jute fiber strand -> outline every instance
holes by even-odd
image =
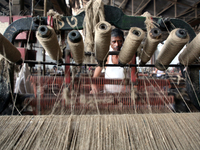
[[[104,21],[102,21],[98,23],[95,27],[95,56],[98,62],[100,63],[106,60],[106,56],[109,50],[110,43],[111,37],[111,30],[112,30],[111,26],[108,22]]]
[[[0,116],[0,149],[12,149],[16,150],[21,149],[54,149],[58,150],[65,149],[109,149],[128,149],[148,150],[155,149],[162,150],[166,149],[189,150],[191,149],[198,150],[200,146],[200,121],[199,123],[200,113],[163,113],[161,114],[136,114],[132,115],[128,114],[120,115],[57,115],[31,116]]]
[[[17,48],[11,43],[0,33],[0,54],[5,57],[5,58],[11,62],[15,62],[14,63],[18,62],[21,58],[21,54]]]
[[[168,67],[168,66],[175,57],[183,47],[189,40],[189,36],[187,32],[186,35],[186,37],[181,38],[176,35],[178,34],[176,33],[184,31],[183,30],[178,28],[173,30],[172,30],[170,34],[164,44],[164,45],[159,53],[159,54],[155,63],[155,67],[158,69],[163,71],[167,69]]]
[[[157,46],[159,43],[161,39],[161,31],[159,35],[159,33],[152,33],[156,31],[159,32],[156,30],[160,30],[155,28],[154,28],[147,33],[147,38],[144,44],[144,46],[141,56],[141,60],[140,64],[146,64],[151,58],[153,54],[157,48]],[[155,36],[151,34],[156,34]]]
[[[179,60],[181,64],[185,65],[189,65],[193,63],[194,62],[196,61],[194,60],[198,60],[200,56],[200,32],[187,46],[179,56]]]
[[[141,29],[137,27],[133,27],[131,28],[130,28],[129,32],[126,38],[121,50],[119,54],[119,60],[121,64],[125,64],[129,63],[132,59],[137,50],[141,43],[141,42],[143,39],[145,35],[144,31]]]
[[[84,48],[83,39],[81,35],[78,31],[71,31],[72,34],[71,35],[75,34],[74,35],[76,36],[77,34],[80,38],[76,41],[76,40],[73,41],[72,39],[71,41],[69,35],[70,33],[68,34],[67,41],[69,45],[71,52],[72,56],[74,60],[77,64],[82,64],[84,59]]]
[[[105,21],[104,12],[104,6],[102,2],[102,0],[90,0],[86,5],[85,10],[85,14],[83,26],[84,30],[85,39],[84,44],[85,42],[85,51],[88,52],[93,52],[94,50],[94,41],[95,27],[97,23],[101,21]]]
[[[53,60],[58,60],[62,58],[62,53],[60,47],[58,43],[58,40],[55,32],[53,28],[49,26],[44,26],[47,27],[47,31],[48,30],[46,35],[44,36],[46,37],[42,37],[40,33],[40,32],[37,31],[36,34],[36,36],[38,40],[45,50]],[[42,29],[42,26],[41,27]]]

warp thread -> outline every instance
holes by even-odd
[[[65,104],[66,106],[70,104],[75,104],[75,103],[74,99],[71,99],[70,97],[70,93],[69,88],[64,88],[62,94],[62,98],[65,100]]]
[[[62,53],[60,47],[58,43],[58,40],[55,32],[53,28],[49,26],[45,26],[48,28],[49,32],[49,33],[48,37],[42,37],[38,31],[36,32],[36,36],[38,40],[43,47],[47,52],[52,59],[54,60],[58,60],[62,58]]]
[[[119,60],[121,64],[126,64],[131,61],[131,60],[136,52],[141,43],[141,42],[143,39],[145,34],[143,30],[137,27],[132,27],[132,29],[131,27],[127,36],[123,45],[119,54]]]
[[[51,16],[53,19],[53,26],[57,34],[57,32],[58,32],[60,28],[59,25],[59,21],[63,21],[62,20],[63,15],[61,15],[57,12],[52,9],[51,9],[47,12],[47,16]]]
[[[158,69],[163,71],[167,69],[168,67],[168,66],[174,58],[179,52],[183,47],[189,40],[189,36],[187,32],[185,38],[182,38],[178,37],[176,33],[184,29],[177,28],[177,29],[172,30],[170,34],[164,44],[164,45],[161,50],[159,54],[155,63],[155,67]]]
[[[187,46],[179,56],[179,58],[178,58],[181,64],[186,65],[184,66],[189,65],[193,63],[197,60],[199,60],[200,54],[200,32]]]
[[[99,104],[99,103],[112,104],[114,103],[114,97],[111,95],[108,97],[96,99],[92,96],[86,97],[85,95],[81,94],[80,97],[80,104],[84,105],[88,105],[90,108],[95,109],[96,109],[96,103]]]
[[[0,145],[2,149],[58,149],[56,150],[65,149],[179,149],[199,149],[200,145],[199,141],[200,139],[199,135],[200,133],[199,128],[200,123],[199,121],[200,117],[199,113],[169,113],[167,114],[163,113],[161,114],[141,114],[133,115],[125,114],[115,115],[117,114],[105,115],[62,115],[58,116],[54,115],[32,116],[1,116],[0,121],[1,126]]]
[[[21,58],[21,54],[17,48],[11,43],[0,33],[0,54],[5,57],[5,58],[11,62],[15,63],[19,61]]]
[[[6,80],[8,84],[10,82],[9,71],[11,68],[11,67],[8,61],[6,61],[7,59],[3,57],[0,59],[0,70],[1,71],[0,74],[1,72],[0,77],[1,78],[7,79]],[[2,83],[2,80],[1,81]]]
[[[106,57],[109,50],[111,35],[111,31],[112,27],[111,26],[108,22],[104,21],[102,21],[98,23],[95,27],[95,52],[96,58],[99,63],[105,62],[106,61]]]
[[[152,15],[148,12],[146,12],[144,13],[140,16],[146,17],[145,23],[146,25],[147,31],[149,31],[156,26],[153,24],[155,23],[152,19]]]
[[[87,4],[85,10],[85,14],[83,26],[84,30],[85,40],[85,51],[88,52],[93,52],[94,48],[94,38],[95,26],[98,22],[103,21],[105,20],[104,13],[104,6],[102,2],[102,0],[90,0]]]

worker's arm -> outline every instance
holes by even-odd
[[[101,75],[102,67],[98,66],[95,70],[93,76],[93,78],[98,77],[99,77],[100,73]]]

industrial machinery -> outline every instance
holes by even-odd
[[[85,42],[84,44],[82,37],[78,31],[83,29],[86,12],[84,11],[75,16],[63,16],[57,19],[50,16],[46,17],[33,17],[23,18],[12,23],[6,30],[2,38],[8,43],[14,43],[15,38],[20,32],[27,31],[35,32],[38,39],[43,47],[56,62],[42,62],[30,60],[23,60],[16,54],[10,58],[9,55],[16,51],[13,47],[8,49],[1,44],[0,52],[7,59],[1,62],[0,106],[0,111],[3,112],[12,104],[12,109],[17,109],[16,104],[20,103],[29,108],[32,115],[47,115],[51,114],[62,115],[85,115],[83,118],[89,115],[95,115],[110,114],[118,114],[112,117],[118,117],[119,114],[137,114],[184,112],[192,111],[189,105],[191,103],[196,111],[200,110],[199,100],[200,96],[199,72],[200,68],[198,60],[200,50],[197,46],[189,45],[198,37],[190,26],[184,21],[177,19],[168,19],[151,17],[150,19],[153,23],[153,28],[148,29],[145,23],[148,17],[140,16],[127,16],[119,9],[115,7],[104,5],[105,20],[98,27],[100,30],[108,32],[109,24],[125,31],[129,31],[124,43],[124,46],[120,52],[113,52],[105,51],[101,58],[98,49],[98,44],[95,51],[83,51]],[[34,94],[22,94],[14,93],[14,68],[23,64],[39,64],[65,66],[65,72],[63,76],[54,76],[32,75],[28,79],[34,90]],[[178,67],[185,76],[185,81],[187,92],[190,100],[186,100],[182,92],[181,84],[176,84],[176,81],[170,76],[163,79],[150,77],[146,74],[137,72],[137,67],[155,67],[161,70],[165,70],[169,67]],[[116,67],[123,66],[130,76],[123,79],[107,79],[101,76],[97,78],[92,78],[93,71],[98,65],[104,67]],[[169,65],[172,60],[187,42],[189,48],[195,49],[197,59],[190,62],[193,57],[188,58],[184,51],[179,59],[181,64],[177,64]],[[67,39],[71,51],[64,49],[60,49],[55,32],[55,27],[60,34],[67,32],[69,37],[60,36],[62,42]],[[159,54],[155,64],[147,64],[153,54],[158,43],[166,40],[163,50]],[[119,64],[105,64],[105,58],[109,55],[119,55]],[[98,93],[91,93],[91,85],[96,85],[99,89]],[[138,117],[137,119],[139,124],[144,124],[145,120],[150,122],[147,116],[142,123],[138,120],[142,119]],[[89,58],[96,58],[97,61],[84,62]],[[67,116],[72,125],[72,120],[79,122],[77,118],[71,118]],[[111,91],[105,91],[106,84],[110,86]],[[140,63],[136,63],[136,57],[140,57]],[[143,44],[142,51],[138,50],[142,42]],[[127,132],[127,137],[130,141],[132,137]],[[101,123],[101,129],[108,131]],[[182,72],[186,66],[186,75]],[[136,36],[135,40],[128,36]],[[189,54],[194,52],[188,48]],[[100,34],[94,41],[101,38]],[[133,127],[127,126],[123,130]],[[69,61],[72,57],[75,62]],[[98,118],[104,120],[97,115],[96,122]],[[78,136],[78,133],[73,132],[73,134]],[[131,46],[130,42],[135,41]],[[151,47],[153,51],[148,51]],[[9,68],[2,67],[8,65]],[[199,118],[198,113],[195,118]],[[104,45],[106,48],[110,45]],[[168,39],[165,35],[169,35]],[[50,42],[46,40],[50,38]],[[13,52],[9,52],[12,48]],[[158,119],[154,116],[154,120]],[[86,122],[83,126],[87,126]],[[72,137],[71,133],[67,133]],[[102,137],[105,135],[97,135]],[[78,127],[79,124],[73,128]],[[96,134],[95,132],[90,134]]]

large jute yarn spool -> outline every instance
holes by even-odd
[[[107,56],[109,49],[111,37],[111,30],[112,30],[111,26],[108,22],[104,21],[102,21],[98,23],[95,27],[95,55],[96,59],[100,66],[106,61]]]
[[[36,32],[36,36],[38,40],[45,50],[53,60],[62,61],[62,53],[60,47],[58,43],[58,40],[55,32],[53,28],[49,26],[42,25],[38,27],[38,31]]]
[[[179,56],[179,58],[178,58],[181,64],[185,65],[189,65],[193,63],[194,62],[199,59],[200,55],[200,32],[187,46]]]
[[[161,30],[158,28],[154,28],[150,30],[147,34],[147,38],[144,44],[144,47],[142,52],[141,57],[140,65],[145,65],[151,58],[157,48],[157,46],[159,43],[161,39]]]
[[[145,35],[144,31],[141,29],[137,27],[133,27],[131,28],[130,28],[129,32],[126,38],[121,50],[119,54],[119,63],[123,65],[124,65],[130,62],[137,51],[138,47],[140,46],[141,42],[143,39]]]
[[[21,54],[17,48],[0,33],[0,54],[5,57],[5,58],[11,62],[15,63],[21,60]]]
[[[75,30],[74,30],[70,32],[69,33],[67,37],[67,39],[71,52],[72,56],[74,60],[77,64],[82,64],[84,59],[84,48],[83,39],[79,31]]]
[[[189,40],[189,36],[186,30],[178,28],[173,30],[172,30],[160,52],[155,63],[155,67],[158,69],[163,71],[167,69],[168,67],[168,66],[175,57],[183,47]]]

